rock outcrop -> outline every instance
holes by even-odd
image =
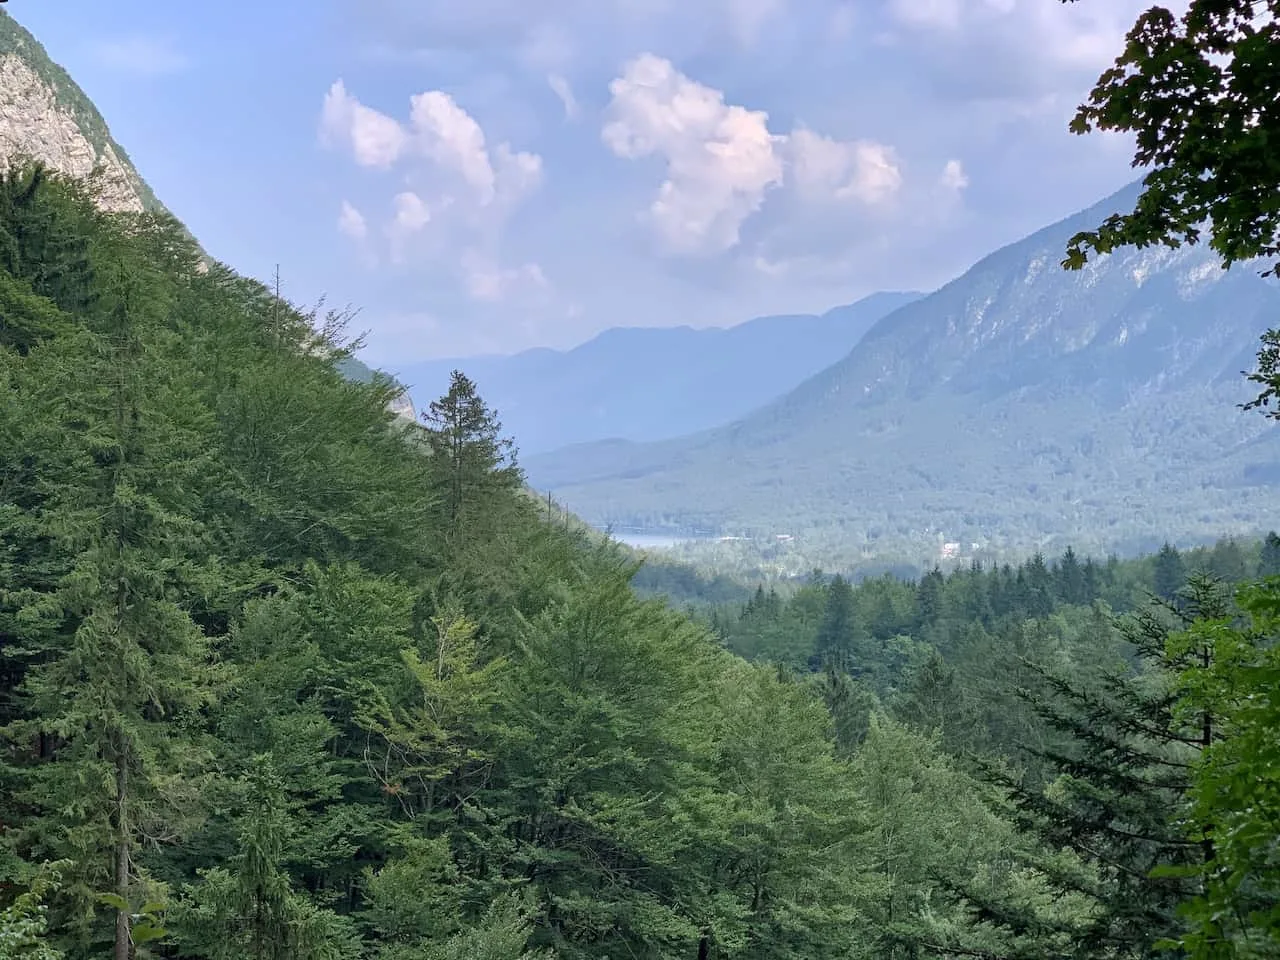
[[[34,160],[51,169],[86,182],[103,208],[113,212],[137,212],[160,209],[160,205],[123,150],[112,138],[104,119],[67,73],[51,61],[41,44],[7,14],[0,10],[0,167],[19,159]]]

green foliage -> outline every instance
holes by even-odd
[[[522,477],[515,464],[512,441],[500,437],[501,425],[476,392],[474,384],[459,372],[455,371],[446,395],[431,403],[423,418],[427,427],[426,441],[432,463],[444,492],[441,502],[446,527],[454,538],[461,537],[464,526],[473,526],[483,515],[483,508],[493,502],[492,491],[518,488]]]
[[[1192,0],[1182,18],[1162,6],[1153,6],[1140,17],[1129,32],[1124,51],[1098,81],[1087,104],[1080,108],[1071,126],[1081,135],[1095,129],[1136,134],[1135,166],[1152,168],[1144,180],[1144,190],[1132,214],[1111,217],[1097,229],[1073,237],[1065,264],[1076,269],[1086,262],[1086,249],[1104,253],[1124,245],[1197,243],[1208,223],[1210,242],[1225,264],[1280,255],[1280,211],[1273,199],[1280,182],[1280,164],[1272,145],[1280,129],[1274,110],[1274,91],[1280,72],[1279,4],[1272,0]]]
[[[1178,245],[1200,242],[1204,230],[1224,266],[1263,259],[1265,276],[1280,273],[1280,162],[1274,147],[1280,128],[1274,105],[1280,77],[1280,2],[1271,0],[1192,0],[1182,17],[1157,4],[1141,15],[1129,32],[1123,52],[1102,76],[1070,126],[1079,135],[1096,129],[1135,135],[1134,167],[1150,168],[1133,212],[1109,216],[1100,226],[1072,237],[1063,266],[1080,270],[1089,252],[1106,253],[1123,246]],[[1263,388],[1247,408],[1260,408],[1273,418],[1280,417],[1273,405],[1280,396],[1280,329],[1263,334],[1258,370],[1248,378]]]
[[[12,903],[0,911],[0,955],[8,960],[64,960],[65,955],[49,943],[46,896],[57,887],[61,879],[60,870],[66,863],[44,864],[26,891],[18,895]]]
[[[513,895],[506,895],[495,900],[477,926],[452,936],[442,944],[413,955],[428,960],[537,960],[547,954],[526,949],[529,937],[533,928],[534,914],[521,899]]]
[[[1200,882],[1199,890],[1183,908],[1189,927],[1181,937],[1169,939],[1196,960],[1274,957],[1280,953],[1280,861],[1277,855],[1277,836],[1280,832],[1280,649],[1274,642],[1280,630],[1280,583],[1273,578],[1242,590],[1237,600],[1245,618],[1204,617],[1168,641],[1170,654],[1188,662],[1179,679],[1180,711],[1192,723],[1200,722],[1206,731],[1212,717],[1214,740],[1195,771],[1187,823],[1193,838],[1200,837],[1206,848],[1206,859],[1194,869],[1179,872]]]
[[[241,828],[238,852],[228,861],[228,868],[217,867],[204,871],[199,883],[188,888],[188,895],[176,911],[173,923],[183,955],[206,957],[212,960],[251,958],[258,960],[334,960],[351,955],[360,948],[352,930],[335,915],[294,892],[282,865],[285,836],[289,826],[284,801],[284,786],[267,755],[252,757],[245,779],[247,808]]]
[[[847,840],[858,829],[846,749],[835,750],[826,706],[814,687],[740,662],[695,622],[631,591],[638,565],[629,553],[545,512],[525,491],[492,413],[463,379],[430,411],[425,429],[399,423],[385,410],[390,384],[347,380],[339,319],[303,314],[221,267],[201,270],[196,250],[162,217],[108,218],[57,178],[23,170],[0,182],[1,287],[16,312],[0,351],[0,705],[6,746],[0,764],[4,877],[22,881],[42,859],[66,858],[64,886],[48,893],[48,946],[75,960],[97,957],[387,957],[677,956],[842,957],[857,937],[858,863]]]
[[[1134,611],[1177,568],[1245,578],[1270,562],[1268,549],[1232,544],[1104,565],[1078,556],[855,579],[820,575],[732,590],[714,577],[673,577],[713,629],[635,591],[636,556],[551,512],[525,491],[494,414],[461,377],[418,428],[386,412],[392,384],[346,379],[340,318],[303,314],[225,269],[200,270],[195,249],[163,217],[107,218],[56,178],[22,171],[0,182],[0,293],[15,311],[0,340],[0,777],[0,933],[34,960],[144,957],[415,960],[602,958],[757,960],[1141,955],[1153,937],[1195,936],[1196,911],[1175,920],[1189,877],[1146,877],[1138,861],[1190,870],[1187,810],[1241,842],[1221,842],[1223,861],[1259,903],[1272,893],[1263,835],[1230,804],[1243,795],[1270,811],[1263,699],[1231,699],[1244,683],[1272,682],[1260,654],[1215,638],[1218,654],[1197,668],[1178,653],[1171,627],[1217,623],[1207,606],[1129,637],[1115,629],[1110,611]],[[1158,780],[1160,761],[1179,762],[1200,697],[1212,700],[1218,731],[1196,779]],[[63,883],[41,886],[36,865],[57,857]],[[1272,633],[1274,612],[1247,601],[1258,633]],[[1090,850],[1113,841],[1127,873]],[[1125,823],[1141,825],[1143,844],[1117,840]]]

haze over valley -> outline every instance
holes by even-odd
[[[1168,536],[1187,542],[1254,533],[1276,523],[1276,432],[1272,423],[1239,410],[1255,393],[1242,374],[1256,366],[1254,344],[1280,311],[1280,288],[1246,264],[1223,272],[1212,253],[1201,248],[1125,250],[1095,260],[1078,274],[1057,266],[1072,235],[1133,204],[1136,187],[988,256],[939,291],[889,313],[844,357],[759,409],[710,431],[659,443],[600,441],[526,458],[530,480],[594,523],[653,533],[800,537],[809,544],[792,565],[939,557],[944,543],[963,543],[965,552],[1026,553],[1073,544],[1098,552],[1153,550]]]

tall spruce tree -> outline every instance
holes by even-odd
[[[857,647],[861,633],[852,585],[842,575],[836,575],[826,589],[826,603],[817,632],[814,665],[833,664],[844,670],[859,673],[865,671],[865,666],[857,663]]]
[[[1015,903],[991,901],[972,890],[966,892],[982,921],[1008,931],[1025,945],[1019,956],[1061,957],[1061,936],[1068,937],[1074,957],[1151,958],[1162,953],[1156,944],[1181,929],[1180,906],[1195,893],[1195,883],[1177,872],[1212,857],[1211,840],[1186,819],[1197,757],[1215,740],[1213,716],[1206,712],[1190,715],[1178,709],[1177,675],[1183,670],[1211,662],[1212,650],[1208,643],[1171,645],[1170,639],[1197,622],[1219,620],[1229,614],[1229,595],[1217,580],[1193,575],[1176,605],[1162,602],[1119,623],[1122,638],[1131,646],[1141,667],[1135,671],[1066,676],[1038,666],[1039,684],[1020,692],[1057,737],[1049,745],[1030,748],[1026,752],[1058,773],[1047,790],[988,768],[993,781],[1010,792],[1017,822],[1040,841],[1044,853],[1030,857],[1026,866],[1042,875],[1064,896],[1085,896],[1087,905],[1071,917],[1052,919]],[[1054,851],[1071,851],[1067,861]]]
[[[239,849],[226,866],[206,870],[174,912],[173,925],[182,953],[217,960],[340,960],[358,949],[353,933],[331,912],[317,907],[293,888],[283,865],[286,834],[289,827],[284,787],[268,754],[252,758],[244,780],[246,805],[239,834]]]
[[[165,289],[150,265],[127,256],[127,248],[104,227],[98,240],[105,278],[93,328],[59,340],[27,358],[27,372],[43,381],[27,402],[50,402],[70,447],[44,466],[48,494],[35,521],[45,536],[59,544],[69,562],[51,591],[27,593],[17,623],[52,627],[58,644],[27,675],[24,688],[30,718],[13,723],[8,733],[43,745],[20,772],[20,795],[37,811],[63,810],[62,820],[36,819],[19,832],[19,844],[38,856],[67,857],[76,863],[67,887],[75,907],[61,918],[64,927],[91,925],[93,896],[108,893],[116,907],[112,954],[118,960],[132,958],[131,916],[147,885],[136,856],[141,844],[175,841],[199,808],[194,785],[201,751],[180,732],[184,719],[204,703],[205,639],[180,600],[207,580],[197,514],[199,490],[213,471],[193,418],[200,414],[185,385],[165,361]]]
[[[454,371],[447,394],[431,403],[423,418],[427,431],[427,443],[442,494],[441,507],[445,526],[453,540],[461,539],[465,529],[482,515],[486,503],[491,503],[495,492],[506,492],[518,487],[523,478],[515,460],[514,441],[501,437],[501,425],[496,413],[488,408],[477,392],[474,383],[459,371]]]
[[[1181,553],[1166,541],[1153,559],[1153,579],[1155,596],[1166,601],[1171,600],[1186,581],[1186,565]]]

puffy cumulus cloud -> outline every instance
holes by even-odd
[[[902,185],[903,179],[892,148],[872,141],[841,142],[815,133],[803,127],[794,131],[786,142],[796,187],[806,198],[821,202],[829,199],[858,201],[868,204],[880,203],[894,196]]]
[[[411,97],[411,124],[423,152],[443,168],[455,172],[475,190],[481,204],[489,204],[495,198],[496,178],[483,131],[474,119],[457,105],[449,95],[439,91],[429,91]]]
[[[541,176],[541,159],[535,154],[513,151],[509,144],[501,143],[491,151],[481,125],[446,93],[436,90],[411,96],[408,125],[360,102],[348,92],[341,80],[336,81],[325,97],[321,116],[321,139],[326,145],[348,147],[358,165],[386,169],[403,160],[425,160],[439,173],[455,176],[470,188],[480,206],[487,206],[500,196],[515,200],[537,186]]]
[[[848,201],[877,205],[897,194],[903,179],[892,148],[872,141],[838,141],[801,127],[789,134],[771,133],[766,112],[726,103],[723,93],[688,78],[668,60],[646,53],[631,61],[610,85],[612,99],[601,137],[612,152],[625,160],[659,156],[666,161],[667,175],[647,213],[666,249],[677,254],[720,253],[739,244],[743,223],[764,205],[768,192],[791,182],[802,199],[819,203]]]
[[[349,147],[357,163],[363,166],[388,168],[398,160],[405,148],[408,138],[406,132],[396,120],[362,104],[348,93],[343,82],[340,78],[331,87],[324,99],[321,118],[321,138],[326,145]]]
[[[394,216],[391,226],[398,232],[406,234],[416,233],[425,227],[431,220],[430,210],[425,202],[415,193],[411,191],[405,191],[397,194],[393,199]]]
[[[363,214],[347,200],[343,200],[338,218],[338,227],[341,233],[357,241],[363,240],[367,237],[368,231],[367,222]]]
[[[538,187],[542,177],[542,160],[537,154],[515,150],[506,141],[491,147],[481,124],[446,93],[435,89],[410,96],[406,123],[359,102],[340,80],[333,84],[323,102],[320,125],[322,143],[349,151],[358,166],[384,170],[399,169],[410,188],[391,197],[391,217],[383,226],[392,262],[404,263],[414,240],[430,229],[439,228],[431,246],[434,255],[469,244],[493,245],[514,205]],[[461,271],[466,287],[478,298],[493,299],[518,286],[529,270],[522,267],[510,276],[495,265],[482,269],[484,253],[471,253],[452,269]],[[365,236],[370,232],[362,216],[347,204],[338,224],[345,234]]]
[[[668,176],[648,211],[656,230],[671,250],[684,253],[718,252],[738,244],[740,224],[760,206],[768,189],[781,183],[784,169],[764,112],[726,104],[721,93],[683,76],[669,61],[647,53],[631,61],[611,85],[610,119],[601,131],[605,144],[619,157],[635,159],[658,154],[666,160]]]

